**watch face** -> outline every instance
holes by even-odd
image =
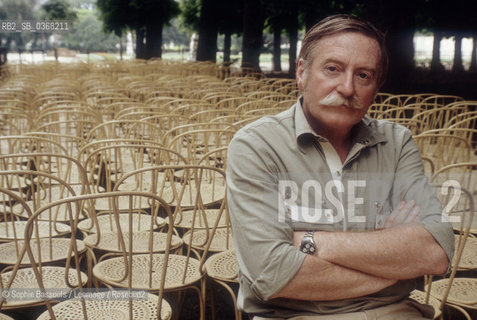
[[[303,242],[301,247],[301,251],[307,254],[314,254],[315,250],[315,246],[310,239],[305,239],[307,238],[303,239]]]

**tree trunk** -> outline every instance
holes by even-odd
[[[136,58],[139,59],[145,59],[146,57],[144,41],[144,30],[141,28],[137,28],[136,31]]]
[[[147,59],[155,57],[160,58],[162,57],[162,34],[163,24],[161,18],[151,23],[146,26],[146,57]]]
[[[292,9],[291,19],[287,27],[289,38],[290,45],[289,52],[289,75],[295,75],[296,69],[297,47],[299,22],[298,21],[298,8],[297,6]]]
[[[120,39],[119,46],[119,51],[120,61],[124,60],[123,59],[123,37],[122,32],[119,36],[119,41]]]
[[[231,61],[231,43],[232,33],[230,32],[226,32],[224,36],[224,47],[223,52],[224,50],[224,56],[223,60],[224,64],[229,65]]]
[[[442,39],[442,32],[438,31],[434,31],[433,42],[433,48],[431,66],[431,71],[440,71],[444,70],[444,67],[441,62],[440,55],[440,43]]]
[[[217,44],[218,28],[219,27],[218,23],[219,19],[215,16],[217,5],[218,5],[215,0],[203,0],[202,3],[201,14],[199,24],[199,38],[197,52],[197,61],[216,61]]]
[[[455,48],[453,64],[452,71],[457,72],[463,72],[464,70],[462,58],[462,36],[460,35],[456,35],[455,38]]]
[[[477,71],[477,36],[474,36],[473,39],[473,43],[471,57],[471,61],[469,71],[473,71],[473,72]]]
[[[242,55],[242,68],[251,68],[257,71],[260,71],[259,61],[261,48],[263,44],[264,10],[261,1],[257,0],[244,0],[243,32]]]
[[[413,42],[414,30],[404,29],[389,30],[387,35],[389,51],[389,70],[388,79],[385,85],[387,88],[391,89],[395,92],[405,92],[411,89],[412,75],[414,68],[414,46]]]
[[[273,71],[277,71],[278,72],[282,71],[281,62],[281,28],[277,26],[274,26],[273,39],[273,63],[272,67]]]

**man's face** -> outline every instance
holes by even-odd
[[[320,39],[313,50],[313,59],[306,68],[304,61],[300,60],[297,69],[297,82],[303,93],[303,107],[306,117],[312,128],[320,134],[325,130],[337,130],[343,132],[347,132],[361,120],[374,100],[377,89],[377,83],[380,59],[380,47],[376,40],[356,32],[343,32]]]

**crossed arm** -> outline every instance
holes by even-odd
[[[319,251],[314,255],[306,257],[301,267],[289,283],[272,298],[277,297],[319,301],[345,299],[372,294],[392,285],[399,280],[413,278],[427,274],[441,274],[445,272],[449,262],[445,253],[429,232],[415,222],[419,212],[419,207],[413,202],[407,204],[402,202],[391,214],[386,222],[384,229],[374,231],[355,233],[331,232],[315,232],[314,239]],[[294,232],[294,246],[299,247],[304,232]]]

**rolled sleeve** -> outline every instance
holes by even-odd
[[[248,292],[252,291],[259,300],[265,301],[281,290],[294,276],[303,262],[305,255],[293,246],[293,230],[285,221],[281,221],[278,202],[278,177],[265,142],[261,141],[254,136],[241,132],[233,140],[229,146],[228,153],[227,178],[228,203],[237,255],[241,276],[247,279],[241,283],[250,284]]]

